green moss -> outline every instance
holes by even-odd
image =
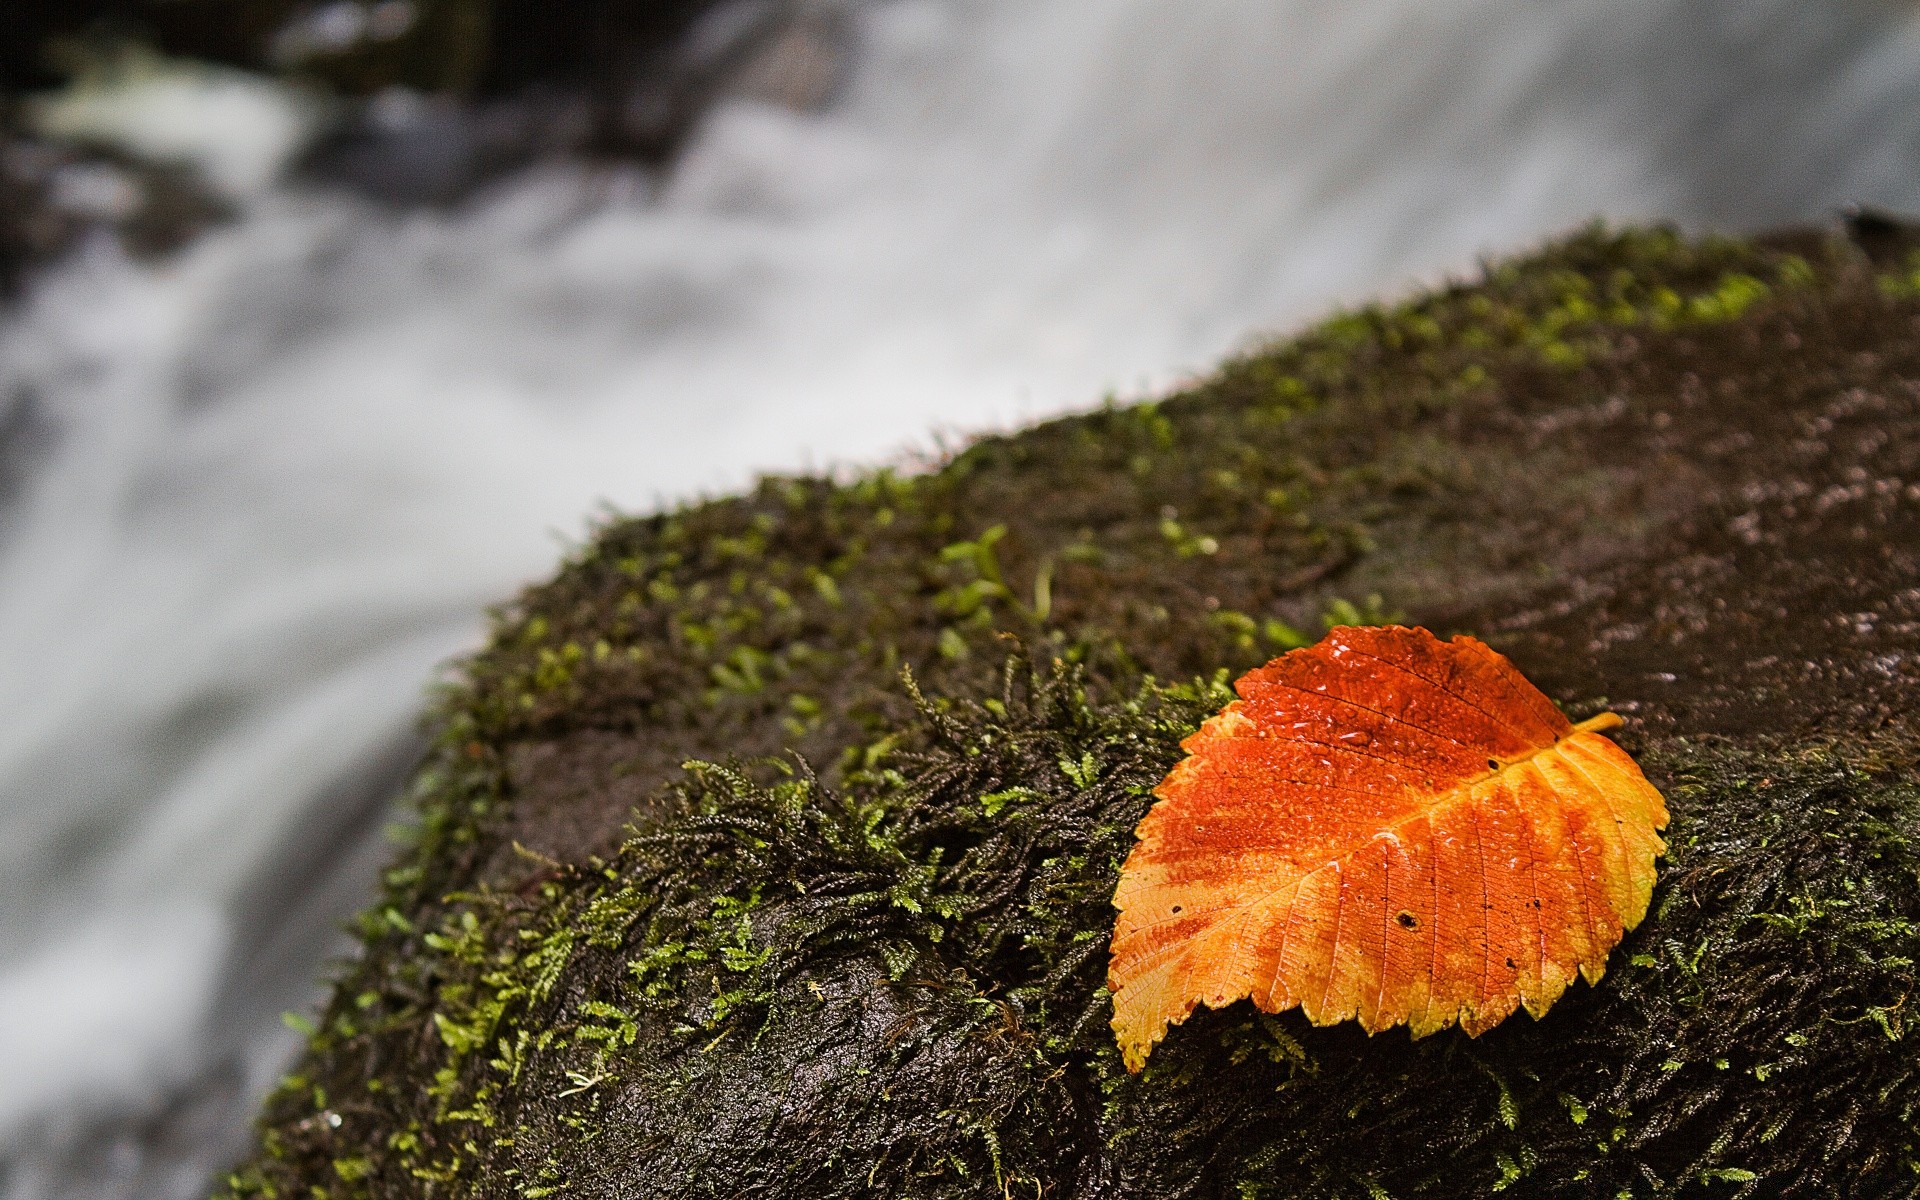
[[[924,723],[833,790],[798,770],[765,787],[735,769],[699,763],[677,790],[678,814],[627,842],[610,862],[564,870],[532,892],[470,895],[426,943],[438,987],[433,1133],[381,1157],[386,1179],[570,1180],[575,1194],[600,1194],[589,1178],[683,1178],[657,1195],[747,1194],[779,1184],[812,1195],[965,1195],[1056,1180],[1066,1166],[1155,1181],[1152,1195],[1226,1178],[1244,1195],[1461,1194],[1516,1186],[1664,1196],[1749,1179],[1796,1179],[1864,1196],[1910,1187],[1920,1156],[1913,1118],[1920,1100],[1904,1000],[1920,982],[1920,791],[1909,767],[1864,769],[1821,749],[1769,754],[1676,742],[1647,757],[1672,796],[1671,852],[1650,920],[1626,942],[1601,988],[1577,988],[1542,1024],[1518,1019],[1479,1039],[1366,1037],[1235,1007],[1179,1029],[1137,1078],[1125,1074],[1106,1026],[1103,928],[1117,868],[1182,736],[1226,698],[1218,682],[1147,688],[1121,701],[1091,702],[1069,668],[1031,679],[1017,660],[994,702],[923,703]],[[795,1100],[754,1077],[800,1070],[812,1060],[867,1082],[809,1100],[829,1142],[742,1144],[700,1136],[706,1125]],[[891,1029],[840,1028],[819,1018],[851,980],[909,996]],[[914,1056],[934,1049],[979,1059],[962,1077],[920,1078]],[[1259,1101],[1220,1105],[1222,1075]],[[849,1178],[851,1160],[876,1163],[866,1180]],[[899,1111],[869,1111],[883,1091]],[[303,1107],[333,1111],[302,1088]]]
[[[1246,1196],[1913,1194],[1915,1071],[1905,998],[1919,951],[1912,758],[1834,731],[1884,729],[1910,706],[1897,594],[1915,567],[1818,522],[1855,518],[1799,502],[1906,444],[1886,415],[1827,466],[1804,431],[1855,370],[1920,378],[1897,354],[1914,302],[1887,290],[1841,246],[1814,253],[1594,229],[1468,285],[1353,314],[1242,357],[1181,394],[980,441],[918,473],[764,481],[749,495],[608,525],[497,621],[492,643],[441,698],[434,752],[413,787],[421,820],[299,1069],[267,1106],[259,1152],[231,1180],[230,1195],[488,1195],[773,1195],[1236,1194]],[[1101,988],[1114,873],[1182,735],[1225,700],[1228,677],[1333,625],[1398,618],[1491,635],[1574,711],[1609,702],[1641,716],[1641,757],[1672,797],[1676,825],[1655,909],[1598,988],[1577,988],[1541,1023],[1515,1019],[1485,1037],[1374,1038],[1236,1007],[1189,1021],[1135,1078],[1118,1069]],[[1739,452],[1677,464],[1659,446],[1722,436],[1707,390],[1766,398],[1738,422],[1781,421],[1778,462]],[[1739,508],[1691,516],[1659,489],[1682,469]],[[1738,737],[1726,706],[1780,708],[1773,733]],[[1802,342],[1791,380],[1754,347],[1784,330]],[[1833,604],[1886,613],[1844,647]],[[1803,541],[1748,543],[1745,508]],[[1833,591],[1809,564],[1858,544]],[[1889,507],[1881,535],[1896,546],[1914,521]],[[1787,635],[1799,652],[1820,674],[1783,675]],[[1657,676],[1703,681],[1666,700]],[[1044,667],[1006,660],[1011,635]]]

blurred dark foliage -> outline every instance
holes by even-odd
[[[56,85],[64,78],[62,47],[91,42],[138,40],[168,55],[273,72],[292,72],[321,81],[348,95],[364,95],[393,85],[464,95],[499,95],[536,83],[590,84],[622,78],[654,59],[715,0],[584,0],[566,5],[523,0],[420,0],[403,6],[404,17],[390,36],[341,36],[337,45],[291,59],[284,51],[286,33],[299,23],[357,7],[364,13],[380,6],[304,2],[300,0],[16,0],[0,9],[0,82],[9,93]]]

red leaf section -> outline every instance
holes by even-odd
[[[1626,754],[1597,732],[1621,723],[1610,713],[1575,726],[1505,658],[1470,636],[1443,642],[1422,628],[1342,628],[1241,677],[1236,699],[1182,744],[1188,755],[1159,786],[1118,884],[1109,976],[1115,1032],[1130,1071],[1140,1069],[1154,1044],[1202,1003],[1217,1008],[1247,996],[1268,1013],[1298,1006],[1318,1025],[1356,1018],[1370,1033],[1404,1022],[1418,1037],[1457,1023],[1476,1036],[1523,1006],[1537,1018],[1578,975],[1597,982],[1612,948],[1646,913],[1668,818],[1663,798]]]

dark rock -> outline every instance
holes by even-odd
[[[567,21],[555,22],[547,5],[532,13],[510,5],[496,6],[490,67],[469,96],[390,90],[375,94],[307,161],[307,174],[396,202],[448,203],[504,170],[543,158],[584,154],[660,165],[671,160],[705,111],[723,98],[748,97],[802,111],[829,103],[841,84],[850,50],[849,25],[837,5],[789,0],[703,0],[676,4],[584,6]]]
[[[45,174],[42,164],[46,151],[33,143],[20,139],[9,139],[0,154],[0,298],[16,295],[23,274],[34,264],[51,259],[71,244],[78,229],[78,221],[48,204]]]
[[[1842,213],[1842,225],[1848,238],[1877,266],[1894,267],[1901,265],[1920,245],[1920,224],[1889,212],[1869,207],[1851,206]]]
[[[393,91],[363,105],[304,155],[296,170],[307,179],[348,188],[379,201],[398,206],[455,204],[492,179],[536,160],[580,152],[593,141],[592,111],[582,96],[562,91],[531,90],[511,99],[466,101]]]
[[[5,66],[0,99],[55,85],[79,64],[113,57],[135,44],[169,56],[229,64],[319,87],[343,100],[338,124],[301,160],[300,171],[309,180],[347,187],[394,205],[451,205],[515,166],[562,156],[608,156],[657,165],[669,162],[708,107],[727,97],[749,97],[803,111],[822,107],[838,92],[851,50],[849,22],[838,0],[599,0],[558,6],[521,0],[95,0],[73,5],[26,4],[3,13]],[[14,170],[0,175],[0,283],[71,243],[88,221],[55,210],[39,184]],[[188,192],[171,176],[161,180],[129,233],[140,248],[176,243],[199,224],[171,212]]]
[[[26,272],[55,258],[92,231],[113,232],[134,257],[153,260],[176,251],[209,226],[231,218],[234,210],[190,165],[144,162],[105,147],[61,146],[23,135],[8,136],[0,130],[0,297],[15,294]]]
[[[607,92],[603,134],[605,148],[656,162],[669,159],[705,109],[721,97],[743,95],[802,111],[820,108],[837,92],[844,72],[849,34],[843,12],[830,4],[799,4],[778,0],[726,0],[707,9],[678,38],[654,43],[606,76],[615,86]]]
[[[819,109],[837,93],[845,70],[851,34],[837,6],[769,0],[734,0],[721,4],[666,6],[645,13],[608,14],[590,27],[607,31],[591,48],[575,46],[572,58],[535,36],[532,49],[519,48],[476,99],[393,90],[372,96],[306,157],[301,171],[310,178],[346,186],[392,204],[452,204],[507,170],[545,159],[586,154],[658,165],[669,162],[707,109],[724,98],[745,97],[798,110]],[[516,21],[526,15],[507,11],[501,16]]]
[[[14,0],[0,8],[0,95],[12,97],[25,91],[57,85],[63,77],[48,54],[52,44],[63,38],[69,38],[109,16],[115,6],[108,0]]]
[[[1920,278],[1881,272],[1846,238],[1688,244],[1671,234],[1587,232],[1467,286],[1336,318],[1297,340],[1253,352],[1161,403],[1105,410],[982,441],[916,475],[767,480],[748,495],[611,525],[509,611],[440,713],[436,748],[415,785],[421,840],[395,871],[301,1065],[265,1110],[259,1149],[230,1181],[233,1196],[1070,1196],[1912,1196],[1920,1193],[1920,1065],[1909,1004],[1920,978]],[[1102,987],[1115,872],[1182,736],[1227,698],[1226,680],[1328,623],[1394,618],[1487,637],[1576,717],[1608,707],[1630,718],[1619,738],[1668,796],[1674,819],[1653,908],[1595,987],[1577,986],[1539,1022],[1519,1015],[1476,1040],[1452,1030],[1418,1041],[1231,1006],[1177,1028],[1138,1077],[1120,1068]]]

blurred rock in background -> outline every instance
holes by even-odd
[[[277,150],[299,150],[298,172],[313,184],[347,187],[393,205],[453,204],[504,171],[550,155],[591,155],[660,166],[669,163],[702,112],[721,98],[743,96],[803,111],[826,105],[841,84],[849,48],[849,24],[838,0],[590,0],[562,5],[522,0],[23,0],[0,11],[0,294],[14,291],[23,271],[62,252],[92,230],[114,231],[135,254],[164,254],[222,215],[259,178],[236,184],[189,147],[157,145],[152,129],[130,130],[137,108],[146,127],[176,115],[176,126],[203,126],[208,108],[235,109],[239,94],[271,87],[299,117],[281,120],[274,147],[256,155],[255,175],[278,177]]]

